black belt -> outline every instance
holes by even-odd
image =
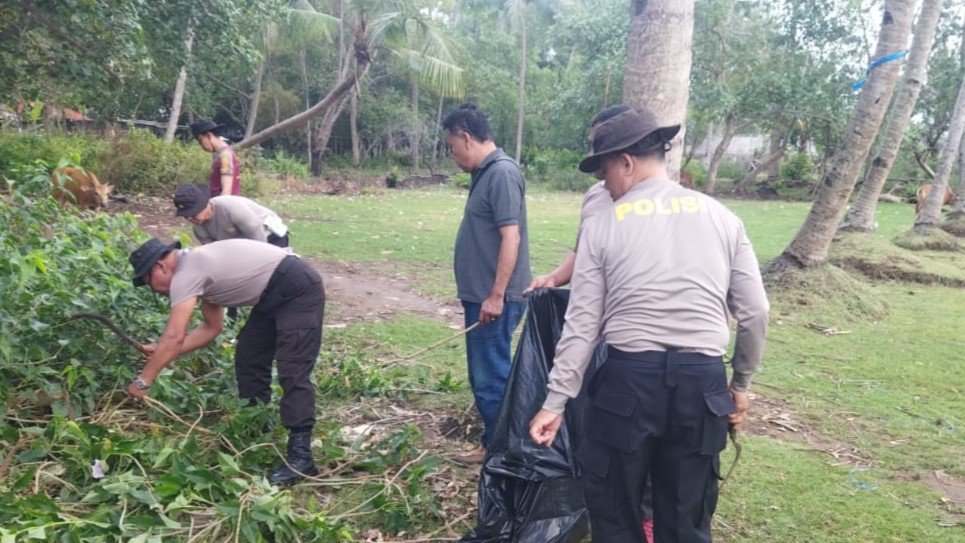
[[[722,360],[722,357],[708,355],[692,352],[683,352],[676,349],[672,349],[665,351],[652,351],[632,352],[624,351],[612,346],[608,346],[608,359],[622,359],[641,362],[658,363],[665,363],[671,361],[681,364],[703,364],[710,363]]]

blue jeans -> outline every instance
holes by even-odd
[[[499,406],[509,376],[511,364],[511,343],[512,335],[526,309],[526,302],[515,302],[505,301],[501,316],[490,324],[480,326],[466,334],[466,344],[469,379],[476,405],[484,424],[484,431],[481,439],[483,446],[487,445],[498,415]],[[478,321],[481,308],[480,303],[462,301],[465,318],[465,326],[469,327]]]

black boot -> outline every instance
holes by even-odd
[[[311,452],[311,431],[290,432],[287,447],[287,466],[284,462],[268,476],[269,483],[282,486],[289,486],[299,481],[304,475],[313,476],[317,475],[318,471],[314,464]]]

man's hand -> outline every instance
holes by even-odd
[[[531,421],[529,427],[531,437],[536,444],[550,447],[553,442],[562,422],[562,415],[541,409]]]
[[[534,278],[522,293],[525,295],[536,289],[543,288],[554,288],[558,286],[555,277],[551,273]]]
[[[749,407],[749,400],[747,392],[741,392],[730,388],[730,391],[736,407],[736,411],[728,416],[729,424],[732,426],[738,426],[744,422],[746,418],[746,414]]]
[[[145,344],[140,344],[138,349],[144,357],[148,358],[155,352],[157,347],[156,343],[149,343]]]
[[[143,389],[139,388],[135,381],[132,381],[127,388],[127,392],[129,396],[133,399],[138,400],[142,400],[149,395],[149,389]]]
[[[502,314],[504,303],[503,295],[491,295],[482,303],[481,307],[478,322],[484,325],[488,324],[497,319]]]

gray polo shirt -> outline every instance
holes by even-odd
[[[567,400],[578,395],[583,376],[599,336],[609,345],[628,352],[679,350],[717,356],[725,354],[729,338],[729,315],[738,320],[733,362],[734,374],[731,387],[746,391],[763,355],[769,308],[756,257],[740,220],[716,200],[667,180],[649,180],[636,185],[606,211],[587,217],[579,242],[570,298],[562,337],[558,343],[544,408],[555,413],[562,412]]]
[[[203,223],[193,226],[193,233],[200,243],[204,244],[227,239],[241,238],[267,242],[268,230],[267,224],[281,224],[280,218],[271,210],[245,197],[239,196],[218,196],[210,199],[213,212],[211,218]]]
[[[189,249],[181,250],[179,259],[170,287],[170,299],[172,307],[194,296],[213,304],[226,307],[253,306],[257,304],[271,276],[282,259],[292,253],[289,248],[282,248],[266,243],[245,239],[231,239],[212,243]]]
[[[577,244],[574,251],[579,247],[579,238],[582,234],[584,225],[588,218],[604,211],[608,210],[613,207],[613,202],[612,197],[605,187],[602,180],[586,191],[582,204],[579,227],[577,237]]]
[[[516,264],[505,293],[505,299],[509,301],[524,301],[523,291],[531,280],[528,241],[524,180],[517,164],[499,148],[487,156],[476,170],[472,172],[470,192],[455,243],[454,268],[458,298],[466,302],[481,303],[488,297],[495,279],[501,240],[500,227],[514,224],[519,226],[520,240]]]

